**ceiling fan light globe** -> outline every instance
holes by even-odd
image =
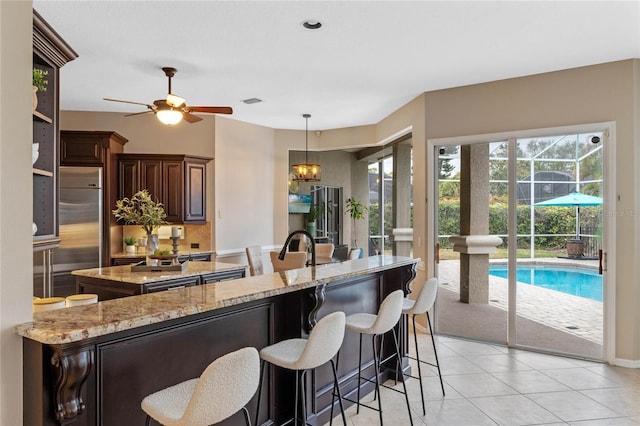
[[[177,124],[181,121],[183,117],[183,113],[181,111],[172,109],[161,109],[156,112],[156,116],[160,122],[164,124],[169,126]]]

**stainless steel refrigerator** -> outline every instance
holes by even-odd
[[[101,267],[102,251],[102,207],[102,167],[60,167],[59,218],[59,233],[61,242],[59,247],[53,253],[53,293],[57,296],[64,296],[75,293],[75,277],[69,273],[74,270]]]

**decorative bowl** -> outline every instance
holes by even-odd
[[[34,165],[37,160],[39,156],[39,143],[32,143],[32,165]]]
[[[159,260],[170,260],[174,259],[178,257],[178,254],[171,254],[167,255],[148,255],[149,258]]]

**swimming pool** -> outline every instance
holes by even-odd
[[[597,271],[577,268],[535,265],[518,265],[515,279],[520,283],[524,283],[546,288],[598,301],[603,301],[602,276],[597,273]],[[489,269],[489,274],[498,277],[507,278],[507,265],[491,265]]]

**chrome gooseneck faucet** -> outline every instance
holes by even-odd
[[[304,234],[310,239],[311,243],[311,248],[312,258],[311,262],[312,266],[316,266],[316,256],[315,243],[314,239],[311,234],[304,230],[297,230],[290,233],[286,240],[282,249],[279,254],[278,259],[280,260],[284,260],[287,249],[290,242],[293,237],[298,234]]]

